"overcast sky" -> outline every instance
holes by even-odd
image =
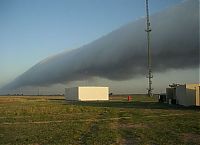
[[[0,50],[1,54],[0,61],[0,87],[4,85],[18,76],[40,61],[49,56],[66,50],[75,49],[96,39],[126,24],[145,16],[144,1],[142,0],[0,0]],[[150,0],[150,14],[155,13],[163,10],[167,8],[178,4],[182,2],[182,0]],[[126,87],[132,85],[136,88],[137,92],[143,92],[139,89],[146,80],[142,78],[128,81],[123,87],[118,85],[122,82],[113,82],[106,80],[99,80],[96,84],[102,84],[102,82],[109,84],[113,84],[114,88],[122,88],[121,91],[126,90],[127,92],[131,87]],[[198,69],[191,69],[193,70],[179,71],[179,75],[180,79],[176,81],[182,82],[181,78],[186,82],[194,82],[198,77]],[[163,90],[164,86],[160,84],[155,84],[155,87],[160,86],[158,90]],[[173,72],[168,72],[168,75],[158,74],[161,77],[169,75]],[[177,77],[173,75],[174,80],[175,82]],[[191,74],[188,79],[188,72]],[[135,86],[133,82],[138,82]]]

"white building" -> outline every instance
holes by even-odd
[[[200,84],[187,84],[183,85],[180,85],[176,87],[176,95],[177,103],[181,105],[188,106],[192,106],[192,105],[196,106],[200,106]]]
[[[167,88],[166,90],[167,98],[170,99],[175,99],[177,104],[183,105],[186,106],[200,106],[200,84],[186,84],[182,85],[178,85],[174,87],[170,88]]]
[[[109,100],[109,88],[107,87],[92,87],[86,86],[84,87],[83,86],[79,87],[67,88],[65,90],[65,99],[67,100],[84,101],[90,101],[105,100]]]

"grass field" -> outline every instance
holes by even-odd
[[[133,96],[131,102],[127,102],[125,97],[122,96],[112,97],[110,101],[104,102],[66,102],[63,97],[44,97],[46,96],[40,97],[8,97],[0,97],[0,144],[4,145],[25,144],[40,145],[61,144],[65,145],[70,144],[76,145],[80,144],[87,145],[108,145],[113,144],[164,145],[186,144],[191,145],[200,145],[200,109],[192,107],[191,108],[187,108],[179,106],[173,106],[158,103],[156,99],[142,96]]]

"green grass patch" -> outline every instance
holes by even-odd
[[[185,144],[185,145],[189,144],[198,145],[200,141],[200,108],[189,108],[158,103],[156,98],[151,98],[144,96],[132,96],[132,100],[128,102],[126,96],[118,96],[114,99],[114,95],[110,101],[82,102],[67,102],[61,97],[58,98],[54,97],[0,97],[0,144],[4,145],[7,144],[41,144],[39,145],[54,144],[79,144],[88,145],[92,144],[96,145],[125,144],[144,144],[142,145],[150,144],[154,145],[158,144]]]

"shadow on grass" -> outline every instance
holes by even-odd
[[[164,103],[154,102],[150,102],[134,101],[130,102],[120,101],[88,101],[84,102],[78,101],[67,101],[68,104],[83,106],[101,107],[105,107],[120,108],[127,108],[144,109],[169,109],[186,110],[195,110],[200,111],[200,107],[193,106],[189,107],[185,107],[180,105],[171,105]]]
[[[60,101],[60,100],[64,101],[66,99],[60,98],[57,99],[53,98],[48,98],[48,100],[53,101]]]

